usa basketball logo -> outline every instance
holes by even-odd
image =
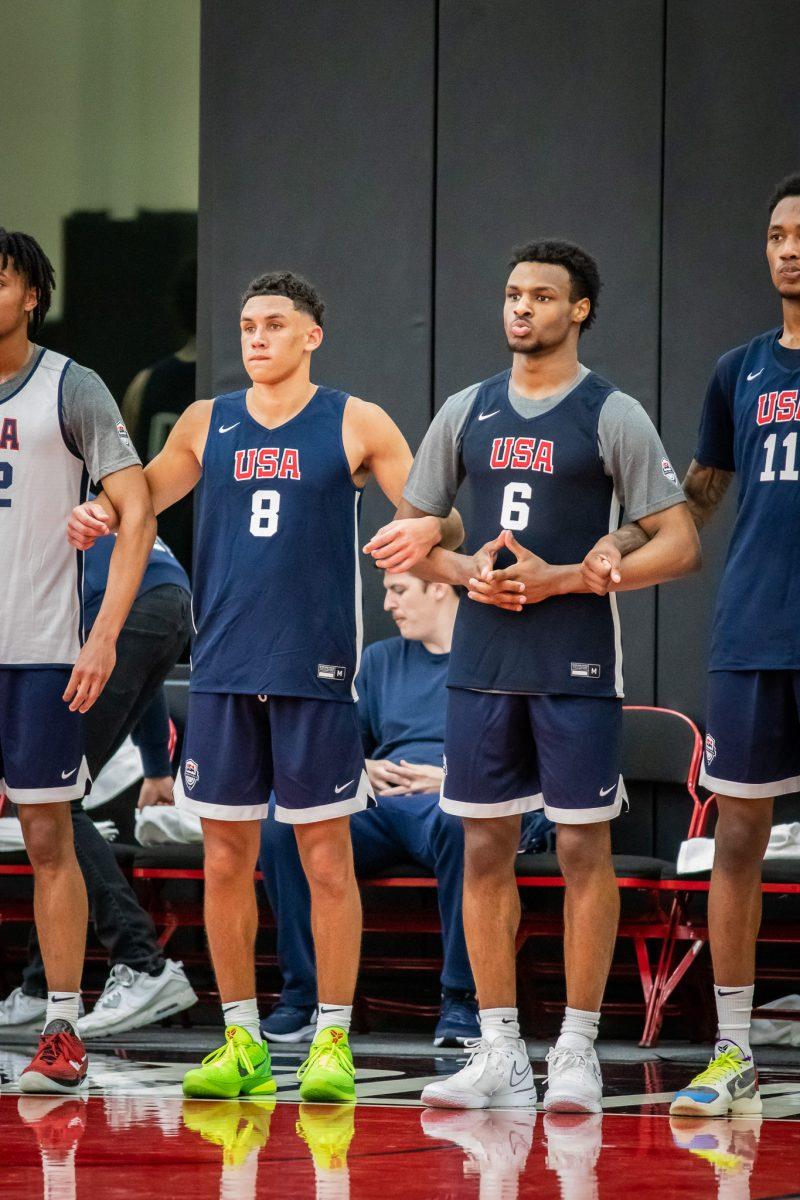
[[[715,740],[711,734],[707,734],[705,741],[705,755],[707,764],[710,765],[717,755]]]
[[[198,781],[199,777],[199,768],[196,762],[192,759],[187,759],[185,764],[183,773],[186,786],[192,790]]]
[[[677,476],[671,463],[667,458],[662,458],[661,463],[662,471],[665,477],[671,482],[677,485],[678,481]]]
[[[130,447],[130,437],[124,423],[118,422],[116,427],[119,438],[122,443]]]

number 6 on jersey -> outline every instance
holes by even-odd
[[[532,494],[532,489],[530,485],[525,483],[509,483],[505,488],[503,494],[503,502],[500,521],[501,528],[512,530],[522,530],[527,528],[530,515],[530,505],[524,501],[530,501]]]
[[[272,537],[277,531],[281,496],[279,492],[273,489],[259,489],[252,494],[252,514],[249,529],[252,536],[259,537]]]

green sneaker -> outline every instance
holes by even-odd
[[[271,1073],[271,1062],[267,1044],[256,1042],[247,1031],[237,1026],[229,1026],[225,1032],[226,1041],[222,1046],[204,1058],[200,1067],[188,1071],[183,1080],[183,1092],[186,1097],[230,1099],[240,1096],[273,1094],[276,1090],[276,1085]]]
[[[300,1082],[300,1095],[303,1102],[332,1103],[354,1102],[356,1098],[354,1082],[354,1066],[346,1030],[336,1027],[322,1029],[314,1038],[308,1058],[297,1071],[297,1077]]]

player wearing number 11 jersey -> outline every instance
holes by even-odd
[[[506,286],[504,321],[512,368],[451,397],[440,410],[419,451],[403,496],[412,511],[447,514],[462,480],[469,488],[467,556],[436,548],[414,573],[464,586],[451,652],[442,808],[465,819],[464,929],[479,998],[482,1039],[463,1071],[426,1087],[422,1100],[432,1105],[456,1107],[526,1106],[535,1102],[532,1074],[519,1030],[515,994],[515,936],[520,916],[514,864],[522,813],[541,808],[557,825],[557,850],[566,882],[565,919],[567,1011],[559,1043],[550,1057],[545,1108],[600,1111],[600,1072],[593,1046],[617,925],[619,903],[610,850],[609,822],[620,812],[625,794],[620,772],[622,672],[620,633],[614,593],[590,594],[579,564],[593,549],[599,557],[624,508],[628,521],[639,521],[652,537],[648,544],[626,557],[613,587],[635,589],[684,574],[699,565],[698,542],[678,482],[657,434],[641,405],[578,361],[578,336],[593,320],[600,281],[595,262],[570,243],[542,241],[517,250]]]
[[[719,1033],[714,1057],[706,1070],[675,1096],[671,1112],[681,1115],[713,1116],[762,1110],[749,1039],[754,983],[756,942],[761,916],[761,865],[770,835],[774,797],[800,791],[800,355],[800,172],[782,181],[770,200],[766,250],[772,281],[782,300],[782,324],[722,356],[707,390],[696,454],[683,485],[697,526],[707,524],[735,473],[739,478],[737,514],[718,597],[712,636],[704,767],[700,781],[719,798],[708,912]]]
[[[254,948],[257,914],[253,878],[270,791],[275,787],[277,819],[292,823],[309,883],[320,1001],[317,1034],[301,1073],[303,1099],[334,1102],[354,1099],[353,1068],[347,1037],[360,948],[361,914],[349,833],[349,815],[373,804],[355,704],[361,637],[358,513],[361,491],[371,474],[393,504],[399,503],[412,458],[401,432],[383,410],[336,389],[314,385],[310,378],[310,359],[322,340],[323,304],[312,285],[288,272],[254,279],[243,298],[240,320],[242,355],[251,386],[186,409],[145,474],[157,514],[198,486],[193,592],[195,626],[188,717],[175,801],[201,817],[205,836],[205,922],[226,1024],[226,1043],[183,1081],[187,1095],[226,1097],[274,1092],[266,1043],[261,1042],[255,996]],[[435,517],[408,520],[397,568],[406,570],[442,539],[457,546],[464,531],[455,513],[444,522]],[[99,505],[82,506],[74,512],[70,535],[79,547],[113,527],[113,511],[101,496]]]

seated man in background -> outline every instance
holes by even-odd
[[[376,642],[365,649],[357,682],[359,715],[369,775],[379,806],[350,816],[356,876],[366,877],[409,860],[436,874],[443,945],[441,1010],[434,1037],[434,1045],[458,1045],[479,1035],[474,985],[466,951],[461,914],[463,867],[463,828],[460,820],[442,812],[438,803],[442,774],[447,668],[458,599],[450,585],[423,582],[408,574],[385,574],[385,608],[394,619],[402,636]],[[260,1026],[268,1041],[309,1041],[315,1028],[316,978],[310,922],[310,899],[292,828],[275,821],[273,798],[268,819],[262,823],[260,867],[277,926],[278,961],[285,984],[278,1005]],[[522,828],[525,847],[550,825],[541,813],[530,813]]]
[[[101,696],[84,717],[87,762],[94,779],[131,732],[141,752],[144,777],[139,805],[171,800],[172,780],[168,747],[168,717],[162,685],[187,642],[190,632],[190,586],[188,578],[168,547],[158,538],[149,558],[140,589],[118,639],[116,665]],[[80,1037],[102,1037],[139,1027],[190,1007],[197,998],[180,964],[164,958],[152,920],[141,906],[109,846],[78,799],[71,804],[76,856],[87,887],[92,918],[100,941],[108,952],[111,971],[104,990],[93,1011],[78,1020]],[[0,1032],[39,1024],[45,1013],[47,990],[43,963],[34,934],[22,984],[0,1003]],[[84,562],[84,609],[87,634],[97,615],[106,585],[114,538],[108,536],[86,552]]]

